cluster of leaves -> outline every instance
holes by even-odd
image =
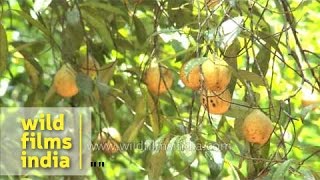
[[[90,106],[94,108],[92,130],[94,138],[103,127],[113,126],[117,128],[123,136],[123,141],[129,143],[142,141],[147,144],[165,148],[156,148],[152,150],[130,149],[110,157],[98,152],[94,152],[94,160],[107,162],[106,173],[101,169],[95,169],[92,178],[102,179],[119,177],[142,178],[148,175],[150,179],[167,178],[209,178],[216,179],[226,177],[237,179],[263,177],[271,179],[283,179],[286,175],[295,178],[319,178],[320,163],[316,160],[320,157],[319,142],[319,111],[313,111],[311,107],[301,108],[301,90],[305,88],[315,92],[320,92],[319,71],[319,45],[315,34],[318,30],[316,19],[320,15],[318,2],[306,1],[290,1],[284,0],[273,2],[266,0],[259,1],[175,0],[81,0],[77,1],[27,0],[1,1],[0,26],[0,106]],[[187,74],[193,66],[201,64],[209,52],[225,60],[231,68],[233,77],[230,86],[233,98],[230,110],[224,116],[214,116],[206,113],[199,103],[197,93],[183,87],[177,76],[183,62],[191,60],[185,70]],[[258,146],[244,142],[241,133],[241,125],[243,117],[253,108],[259,108],[271,118],[275,127],[271,140],[266,145]],[[169,92],[158,97],[152,96],[142,82],[144,70],[152,63],[160,63],[166,65],[174,74],[175,82]],[[71,99],[65,99],[56,95],[51,87],[54,75],[64,63],[70,63],[78,72],[77,81],[81,93]],[[92,79],[84,73],[80,72],[81,57],[91,54],[101,65],[96,79]]]

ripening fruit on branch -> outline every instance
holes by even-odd
[[[203,63],[201,67],[202,67],[202,71],[204,79],[204,84],[206,88],[206,89],[214,91],[222,91],[226,89],[231,79],[231,72],[227,64],[222,60],[217,59],[214,61],[208,60]]]
[[[207,91],[202,92],[201,99],[201,103],[209,113],[214,114],[222,114],[228,111],[229,108],[231,103],[231,95],[229,90],[227,89],[224,91],[219,91],[221,92],[213,91]]]
[[[74,69],[68,64],[64,64],[57,72],[54,78],[53,85],[56,93],[63,97],[71,97],[75,95],[79,92],[76,81],[76,73]]]
[[[262,112],[259,110],[253,110],[244,120],[242,128],[244,137],[248,142],[255,143],[262,145],[266,143],[269,139],[273,130],[273,126],[271,121],[268,116],[267,116]]]
[[[151,67],[148,69],[146,71],[145,75],[144,80],[149,90],[152,94],[159,95],[166,92],[171,88],[173,81],[173,76],[172,72],[168,69],[164,67],[160,66],[154,66],[156,67]]]
[[[103,128],[101,132],[99,133],[97,138],[95,142],[100,143],[103,148],[103,152],[110,155],[116,153],[120,150],[119,144],[121,141],[121,136],[117,129],[113,128],[114,127],[111,127],[107,128]]]
[[[184,70],[186,63],[181,67],[180,72],[180,77],[182,81],[185,85],[185,86],[190,88],[194,90],[195,90],[199,89],[201,84],[200,79],[200,66],[197,66],[193,67],[187,77]]]
[[[88,75],[93,79],[95,79],[97,76],[97,74],[100,68],[100,66],[96,59],[90,55],[89,55],[87,59],[86,57],[81,61],[83,61],[81,65],[81,68],[80,68],[82,72]]]

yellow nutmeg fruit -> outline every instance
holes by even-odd
[[[242,128],[244,137],[248,142],[260,144],[262,145],[266,143],[269,139],[273,130],[273,126],[271,121],[268,116],[267,116],[262,112],[259,110],[253,110],[244,120]]]
[[[173,76],[172,72],[168,69],[164,67],[160,66],[160,68],[157,66],[153,67],[150,67],[150,68],[146,70],[145,77],[145,82],[150,92],[156,95],[159,95],[168,91],[168,89],[170,89],[173,83]]]
[[[201,96],[201,103],[209,113],[214,114],[222,114],[228,111],[229,108],[231,103],[231,95],[229,90],[227,89],[224,91],[219,91],[221,92],[215,91],[208,91],[206,92],[204,91]]]
[[[103,152],[110,155],[111,154],[117,153],[120,149],[119,144],[121,141],[121,136],[117,129],[113,128],[114,127],[110,127],[108,128],[103,128],[101,132],[99,133],[97,137],[96,142],[102,144],[103,149]]]
[[[182,81],[185,85],[185,86],[190,88],[194,90],[195,90],[199,89],[201,84],[200,83],[200,66],[197,66],[193,67],[188,75],[188,77],[186,74],[184,70],[186,63],[181,67],[180,72],[180,77]]]
[[[76,81],[76,73],[72,67],[70,65],[66,64],[65,64],[58,70],[54,78],[53,85],[56,93],[63,97],[71,97],[75,95],[79,92]]]
[[[202,65],[202,71],[204,78],[204,82],[206,89],[214,91],[222,91],[226,89],[231,79],[231,72],[227,64],[222,60],[210,61],[212,60],[206,60]]]

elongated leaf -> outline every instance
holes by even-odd
[[[278,180],[285,179],[285,175],[289,168],[292,163],[293,163],[293,159],[290,159],[286,161],[279,166],[278,167],[274,173],[272,177],[272,180]]]
[[[157,105],[154,101],[151,95],[149,93],[148,95],[148,104],[150,116],[150,122],[153,132],[153,133],[155,137],[158,136],[158,135],[160,131],[160,118],[158,112]]]
[[[115,118],[116,116],[114,103],[116,99],[116,98],[112,96],[102,96],[100,100],[101,102],[102,107],[105,115],[108,122],[111,123],[117,118]]]
[[[23,11],[17,11],[19,10],[15,11],[23,18],[29,22],[31,24],[37,28],[43,33],[44,33],[44,34],[48,41],[51,41],[51,34],[49,30],[42,24],[38,21],[34,19],[28,14]]]
[[[109,4],[100,2],[91,1],[87,1],[87,2],[82,3],[81,2],[80,7],[87,7],[96,8],[98,9],[107,11],[107,12],[116,14],[125,16],[126,14],[125,12],[118,7],[113,6]]]
[[[93,91],[93,82],[91,78],[85,74],[81,72],[77,74],[76,78],[77,86],[79,87],[80,91],[84,93],[86,95],[91,95],[91,94]]]
[[[140,19],[135,16],[133,16],[133,22],[135,27],[135,31],[138,41],[142,44],[146,41],[147,37],[147,33],[145,28],[144,25]]]
[[[259,86],[264,86],[264,82],[262,78],[258,75],[255,73],[243,70],[239,70],[237,73],[237,75],[240,79],[244,79],[253,83],[254,85]]]
[[[24,63],[25,68],[27,73],[29,76],[33,89],[35,89],[39,86],[40,80],[40,72],[38,71],[37,70],[27,59]]]
[[[176,146],[175,147],[176,141],[177,140],[181,137],[180,136],[176,136],[172,138],[168,144],[166,151],[166,153],[167,157],[171,158],[173,156]]]
[[[224,162],[221,151],[215,146],[210,146],[210,149],[208,149],[204,151],[204,155],[207,161],[210,172],[210,176],[209,177],[213,179],[216,179],[220,172],[221,172],[223,163]]]
[[[241,48],[240,41],[237,39],[235,39],[231,45],[226,49],[224,57],[225,60],[230,67],[235,70],[238,69],[237,58]],[[232,76],[232,78],[229,84],[229,89],[231,94],[233,94],[237,80],[238,79],[234,77],[236,76]]]
[[[135,111],[135,116],[134,120],[126,130],[123,135],[123,138],[124,142],[130,143],[131,142],[136,138],[145,121],[146,113],[146,104],[143,97],[141,97],[137,103]]]
[[[191,140],[191,135],[189,134],[187,134],[182,136],[177,139],[175,147],[179,148],[177,150],[177,151],[182,160],[190,164],[195,160],[196,156],[196,147],[195,143]]]
[[[6,33],[4,28],[0,22],[0,73],[5,70],[7,65],[8,49],[8,45]]]
[[[147,162],[148,166],[147,167],[148,175],[149,179],[159,179],[160,176],[162,172],[164,164],[165,164],[167,158],[166,155],[166,150],[162,147],[166,147],[170,140],[170,137],[165,137],[165,138],[160,146],[161,148],[158,152],[154,153],[155,152],[150,152],[148,159],[147,157]]]
[[[96,30],[104,44],[105,44],[107,48],[112,49],[114,49],[113,39],[112,38],[110,30],[109,32],[108,26],[105,22],[104,19],[97,15],[89,13],[91,12],[86,10],[88,9],[83,8],[82,10],[81,8],[81,12],[85,20],[88,22],[92,29]]]
[[[260,67],[261,72],[263,75],[264,78],[268,70],[268,68],[271,52],[270,48],[271,48],[270,44],[266,44],[265,47],[261,47],[258,54],[256,56],[256,61],[253,66],[253,72],[259,75],[260,75],[260,73],[259,69]],[[257,67],[259,66],[259,68]],[[258,66],[257,65],[258,63]]]
[[[20,54],[24,57],[25,61],[29,61],[27,62],[40,74],[44,73],[43,72],[43,70],[41,66],[38,61],[35,60],[34,55],[35,54],[39,51],[40,53],[41,49],[36,51],[37,47],[37,46],[41,46],[44,44],[41,42],[36,41],[31,43],[21,42],[13,42],[12,44]]]
[[[221,49],[225,49],[233,43],[233,42],[241,32],[243,28],[242,25],[243,27],[244,18],[241,16],[237,17],[235,17],[231,19],[229,19],[222,23],[220,27],[219,26],[218,31],[220,38],[221,38],[219,43]]]
[[[62,34],[62,50],[63,58],[66,59],[70,59],[74,56],[75,52],[79,49],[83,41],[84,33],[83,28],[80,22],[80,13],[78,9],[74,8],[72,9],[66,13],[66,27],[63,29]]]
[[[278,52],[281,57],[283,57],[282,53],[278,45],[278,44],[275,39],[276,39],[275,36],[270,33],[266,32],[258,31],[257,34],[258,36],[266,42],[267,42],[267,44],[271,46]]]

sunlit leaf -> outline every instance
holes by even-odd
[[[190,134],[186,134],[186,135],[181,136],[174,142],[176,143],[175,146],[177,148],[177,152],[181,159],[190,164],[191,163],[193,162],[196,157],[196,147],[195,143],[191,140],[191,136]]]
[[[0,22],[0,73],[5,70],[7,65],[8,49],[7,38],[5,30],[2,24]]]
[[[239,35],[243,28],[242,25],[243,27],[244,18],[241,16],[237,17],[235,17],[231,19],[224,21],[218,29],[218,33],[220,38],[219,45],[219,46],[221,49],[225,49],[232,44],[235,38]]]
[[[35,0],[33,7],[35,12],[40,12],[46,9],[50,4],[52,0]]]
[[[215,179],[220,173],[221,172],[224,161],[223,158],[221,151],[215,146],[210,146],[209,149],[208,149],[204,151],[204,155],[207,161],[210,172],[210,178],[211,178]]]
[[[178,138],[180,138],[180,136],[176,136],[172,138],[168,144],[166,151],[166,153],[167,157],[172,158],[173,155],[176,147],[175,144],[177,143],[175,143]]]

